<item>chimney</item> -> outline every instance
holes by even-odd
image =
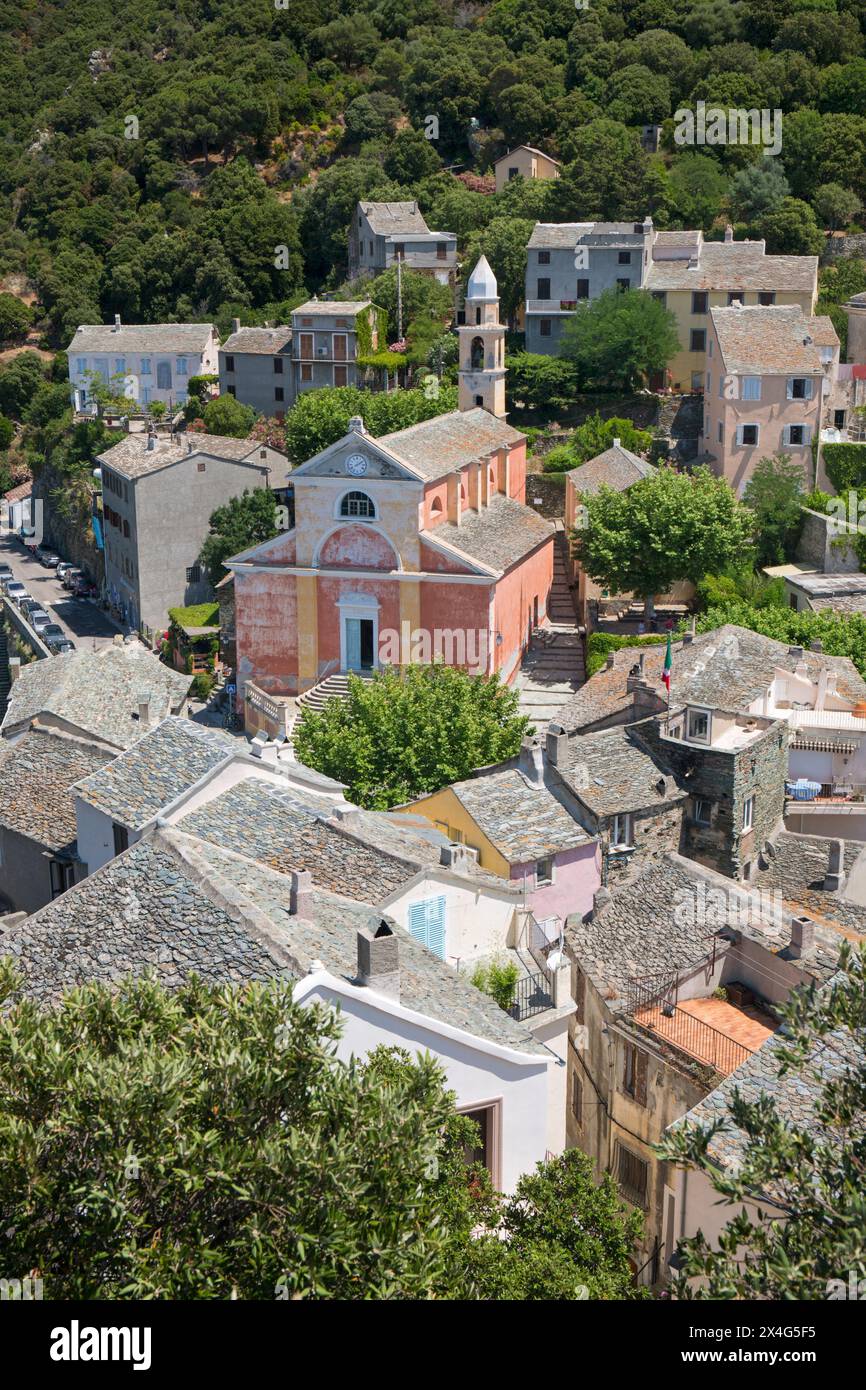
[[[546,748],[547,760],[552,766],[559,767],[565,762],[568,745],[568,736],[563,727],[557,723],[551,723],[548,728],[546,738]]]
[[[446,480],[447,490],[447,519],[449,523],[457,526],[461,525],[461,502],[460,498],[461,474],[458,470],[448,473]]]
[[[17,657],[10,657],[7,662],[9,675],[10,685],[13,685],[19,678],[21,670],[21,658]]]
[[[190,455],[193,453],[193,443],[192,438],[188,436],[186,441],[187,445],[187,454]]]
[[[800,916],[791,918],[791,930],[790,953],[794,958],[799,959],[813,952],[815,945],[815,923],[807,917]]]
[[[251,741],[249,750],[251,755],[269,763],[276,763],[279,759],[279,745],[270,741],[268,734],[264,731],[260,730]]]
[[[644,684],[644,672],[645,654],[641,653],[635,666],[629,673],[627,677],[626,687],[627,693],[633,692],[638,684]]]
[[[531,738],[525,738],[521,743],[519,759],[519,769],[531,786],[540,787],[544,785],[544,766],[542,748]]]
[[[610,670],[614,668],[615,664],[615,653],[611,651],[608,654],[606,660],[605,669]]]
[[[155,435],[152,431],[148,433],[146,447],[147,451],[154,451],[156,443]]]
[[[620,438],[616,437],[613,440],[613,448],[621,448],[621,443]]]
[[[804,648],[801,646],[790,646],[788,652],[789,656],[798,661],[802,660],[804,653]]]
[[[440,864],[444,867],[449,867],[458,872],[467,872],[470,861],[470,857],[467,852],[466,846],[458,843],[452,843],[441,848],[440,853]]]
[[[823,653],[823,642],[819,639],[813,639],[810,643],[810,650],[817,653]]]
[[[240,317],[234,317],[232,320],[232,333],[235,334],[239,332],[241,327]]]
[[[139,723],[141,728],[148,728],[150,725],[150,708],[152,696],[149,691],[141,691],[138,696],[138,715]]]
[[[608,905],[612,900],[612,896],[609,890],[602,886],[593,895],[592,919],[596,920],[601,913]]]
[[[733,243],[734,235],[732,226],[729,224],[725,226],[724,239],[725,244],[729,244]]]
[[[313,880],[310,872],[305,870],[300,871],[292,870],[290,876],[290,900],[289,909],[291,915],[308,919],[311,913]]]
[[[682,642],[684,646],[689,645],[693,642],[694,638],[694,634],[691,632],[686,632],[682,637]]]
[[[398,936],[384,918],[359,930],[357,934],[357,974],[359,983],[397,999],[400,993],[399,952]]]
[[[636,718],[640,718],[644,714],[652,714],[661,712],[667,707],[667,700],[656,687],[646,680],[637,680],[632,690],[633,700],[633,708]]]
[[[366,434],[363,417],[359,416],[354,416],[350,418],[349,425],[349,431],[361,434]]]
[[[840,892],[845,880],[844,861],[844,852],[845,842],[841,839],[830,840],[827,871],[823,881],[823,890],[830,892]]]
[[[115,332],[119,332],[121,328],[121,318],[120,314],[114,314],[114,323],[112,331]]]

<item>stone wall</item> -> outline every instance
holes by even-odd
[[[798,561],[814,566],[820,573],[851,573],[859,571],[860,566],[855,547],[855,538],[846,541],[844,533],[839,530],[839,524],[835,518],[804,508],[801,534],[797,546],[796,557]]]
[[[636,873],[644,871],[654,860],[680,849],[682,818],[682,798],[673,803],[636,812],[632,814],[633,850],[610,850],[611,821],[604,822],[602,829],[603,861],[602,881],[614,888]]]
[[[826,240],[825,247],[820,257],[821,262],[825,263],[839,257],[866,257],[866,234],[855,234],[857,235],[829,236]]]
[[[97,547],[91,524],[92,492],[88,482],[80,480],[75,485],[47,465],[34,481],[33,496],[42,503],[42,526],[44,543],[55,550],[61,558],[83,569],[92,582],[101,584],[104,568],[102,554]]]
[[[565,514],[566,473],[535,473],[527,472],[525,504],[548,519],[563,519]]]

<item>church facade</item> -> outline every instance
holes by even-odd
[[[504,418],[504,327],[498,323],[496,283],[485,260],[470,279],[465,328],[461,328],[460,409],[381,438],[369,436],[360,417],[352,420],[347,434],[293,471],[294,528],[227,561],[234,577],[238,694],[247,701],[248,726],[268,722],[250,716],[251,696],[296,696],[333,674],[435,660],[512,680],[534,627],[545,622],[553,569],[552,525],[525,505],[526,441]]]

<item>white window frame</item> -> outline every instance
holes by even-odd
[[[811,400],[813,395],[813,385],[811,377],[795,377],[793,376],[787,379],[787,399],[792,400]],[[794,393],[794,383],[801,380],[804,384],[805,392],[803,396],[796,396]]]
[[[626,849],[633,847],[632,822],[631,813],[618,813],[612,817],[610,833],[610,842],[611,848]]]
[[[693,819],[696,824],[706,827],[711,826],[711,816],[712,804],[708,799],[696,796],[693,800]],[[698,814],[702,807],[705,811],[705,815]]]
[[[741,379],[741,387],[740,398],[743,400],[756,401],[760,401],[762,397],[762,381],[760,376],[743,376]]]
[[[335,519],[344,522],[360,521],[365,522],[373,522],[378,520],[378,508],[374,499],[362,486],[356,485],[343,491],[337,500],[335,512]],[[362,495],[367,498],[373,510],[371,515],[364,515],[350,511],[344,512],[342,507],[345,500],[349,506],[348,500],[351,494]]]
[[[689,707],[687,712],[686,731],[686,741],[709,744],[711,739],[711,713],[709,709],[697,707]],[[706,731],[702,734],[693,732],[693,720],[697,718],[704,719],[706,723]]]
[[[742,829],[744,834],[752,830],[754,822],[754,795],[751,795],[745,799],[743,806],[743,824]]]
[[[784,427],[783,441],[788,447],[795,448],[807,448],[811,442],[811,430],[808,424],[798,422],[797,425],[789,424]],[[802,441],[798,442],[792,440],[791,435],[791,430],[797,427],[803,431],[803,436]]]
[[[737,426],[737,444],[744,447],[753,448],[759,447],[760,441],[760,425],[756,422],[744,422]],[[755,439],[754,443],[746,443],[743,432],[747,429],[755,429]]]

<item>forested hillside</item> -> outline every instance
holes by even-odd
[[[337,289],[345,277],[346,229],[358,197],[417,197],[430,225],[458,232],[462,248],[486,250],[509,296],[519,298],[527,226],[533,221],[652,214],[658,226],[701,225],[709,234],[722,215],[767,238],[769,250],[801,252],[820,250],[823,228],[854,224],[866,194],[866,5],[850,0],[644,0],[637,4],[593,0],[582,10],[571,0],[506,0],[487,6],[431,0],[138,0],[6,0],[0,49],[0,278],[16,272],[32,281],[47,346],[63,345],[78,324],[120,314],[127,320],[261,318],[282,314],[303,290]],[[782,154],[767,167],[754,146],[678,147],[673,140],[673,112],[695,101],[785,112]],[[516,184],[497,197],[470,186],[510,144],[541,144],[566,165],[556,183]],[[662,151],[651,156],[640,147],[641,126],[666,122]],[[424,135],[429,116],[438,122],[437,140]]]

